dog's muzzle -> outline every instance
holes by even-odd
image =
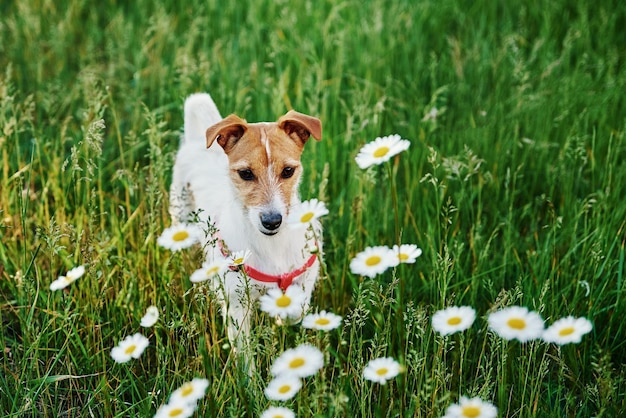
[[[261,213],[260,218],[261,224],[263,229],[260,231],[266,235],[273,235],[277,233],[279,228],[282,223],[282,215],[277,212],[272,212],[268,213]]]

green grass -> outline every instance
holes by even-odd
[[[301,416],[397,416],[438,417],[461,396],[479,396],[497,405],[502,417],[614,417],[626,409],[626,352],[624,263],[626,239],[626,95],[626,5],[618,1],[491,2],[433,1],[285,1],[225,2],[32,0],[2,2],[0,9],[0,341],[0,412],[9,417],[151,416],[177,386],[195,376],[206,376],[211,384],[196,416],[258,416],[270,403],[263,395],[270,363],[283,350],[305,340],[326,351],[326,367],[288,404]],[[184,97],[196,91],[209,91],[224,114],[235,112],[251,121],[274,120],[291,107],[320,117],[324,127],[323,142],[306,144],[301,196],[325,200],[331,213],[323,219],[327,276],[317,285],[312,304],[345,316],[343,328],[322,336],[294,327],[279,327],[261,313],[255,320],[256,373],[250,378],[233,363],[215,300],[187,279],[202,261],[200,249],[172,254],[156,246],[156,239],[170,222],[167,208],[171,166],[178,145]],[[505,342],[487,330],[486,315],[493,310],[516,303],[538,311],[549,322],[568,314],[591,318],[595,329],[576,346]],[[396,227],[405,243],[417,243],[425,252],[415,265],[404,265],[372,280],[350,274],[350,259],[366,246],[397,243]],[[161,321],[146,334],[152,343],[140,359],[121,365],[113,363],[109,351],[120,339],[139,330],[139,318],[151,303],[161,307]],[[373,138],[394,133],[413,141],[410,149],[385,166],[361,172],[353,160],[359,148]],[[473,327],[462,334],[441,338],[430,327],[431,314],[447,305],[472,305],[479,315]],[[362,380],[362,369],[368,360],[382,355],[397,358],[407,370],[384,387]],[[88,273],[65,292],[49,292],[50,281],[77,264],[88,264]],[[435,106],[440,111],[435,121],[423,117]]]

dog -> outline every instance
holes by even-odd
[[[302,173],[301,154],[308,139],[312,137],[320,142],[322,126],[319,119],[291,110],[274,122],[249,123],[234,114],[223,118],[209,94],[199,93],[187,97],[184,106],[184,132],[174,165],[170,196],[170,213],[174,222],[187,222],[195,216],[200,223],[212,225],[217,232],[206,236],[205,253],[207,261],[238,251],[249,251],[249,256],[243,268],[228,270],[214,288],[220,303],[231,346],[237,350],[241,349],[250,333],[250,316],[259,297],[269,289],[279,287],[284,291],[290,285],[299,286],[305,291],[306,301],[303,310],[307,310],[319,272],[319,258],[308,250],[312,247],[321,252],[321,225],[315,220],[312,235],[304,228],[289,228],[285,223],[290,210],[300,203],[298,188]],[[311,243],[311,235],[317,240]]]

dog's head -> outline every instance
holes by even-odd
[[[228,157],[230,170],[229,175],[250,221],[262,234],[271,235],[278,233],[293,201],[298,198],[298,186],[302,171],[300,157],[305,144],[311,136],[321,141],[321,123],[319,119],[291,110],[276,122],[270,123],[249,123],[235,115],[231,115],[206,130],[207,148],[216,142],[221,146]]]

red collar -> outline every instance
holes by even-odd
[[[236,271],[242,268],[247,276],[257,281],[268,283],[276,283],[283,292],[291,285],[294,279],[295,279],[307,271],[315,262],[317,258],[317,254],[312,254],[306,262],[299,268],[283,274],[275,275],[269,275],[248,265],[244,264],[240,266],[231,266],[231,270]],[[224,243],[218,233],[216,233],[217,243],[222,254],[226,257],[230,255],[228,251],[224,246]]]
[[[315,262],[317,258],[317,254],[312,254],[302,267],[289,272],[278,275],[269,275],[258,270],[248,265],[243,264],[243,268],[248,277],[261,282],[270,283],[277,283],[280,288],[284,291],[292,284],[293,280],[307,271]]]

